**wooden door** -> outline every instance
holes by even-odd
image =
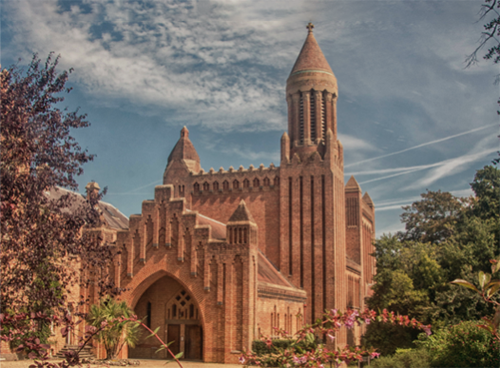
[[[177,354],[180,352],[180,327],[182,327],[178,324],[169,324],[168,327],[167,339],[167,343],[173,342],[170,346],[169,344],[169,348],[175,356]],[[168,353],[168,359],[172,358]]]
[[[201,326],[197,325],[186,325],[185,332],[185,359],[202,360],[202,331]]]

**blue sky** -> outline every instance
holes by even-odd
[[[97,156],[79,179],[81,193],[87,181],[94,180],[109,189],[105,199],[126,214],[140,213],[142,200],[153,198],[154,186],[161,183],[168,156],[179,136],[180,129],[186,124],[205,170],[274,163],[279,166],[279,141],[287,125],[285,93],[285,83],[307,34],[306,25],[311,20],[315,25],[315,36],[339,82],[338,129],[345,151],[345,181],[353,173],[364,191],[368,191],[376,206],[377,235],[402,229],[399,219],[401,207],[415,201],[425,189],[449,191],[457,195],[471,195],[469,185],[476,170],[491,162],[499,148],[499,119],[496,113],[499,87],[493,83],[499,67],[485,61],[466,69],[464,58],[476,48],[484,21],[478,21],[481,0],[446,1],[93,1],[1,0],[1,60],[3,68],[22,58],[23,66],[35,51],[43,58],[51,51],[61,55],[60,70],[74,68],[69,81],[73,89],[64,104],[87,114],[92,127],[73,133],[81,145]]]

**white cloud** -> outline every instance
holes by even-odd
[[[361,151],[379,151],[379,149],[374,146],[370,143],[364,140],[350,135],[339,133],[338,136],[345,150],[351,150],[352,152]]]

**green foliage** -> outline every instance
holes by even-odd
[[[430,366],[435,367],[494,367],[498,368],[500,365],[500,343],[487,331],[478,327],[476,321],[467,321],[451,327],[442,329],[431,336],[420,335],[417,344],[429,352]]]
[[[425,193],[421,194],[422,200],[415,202],[411,205],[402,208],[406,211],[401,215],[401,220],[405,225],[405,232],[400,234],[403,240],[411,240],[415,241],[437,243],[441,242],[451,235],[453,227],[463,207],[463,202],[458,198],[447,192],[436,191],[438,192],[428,191]]]
[[[382,356],[391,355],[395,353],[398,348],[411,348],[416,346],[412,343],[417,337],[420,332],[412,328],[379,322],[373,322],[367,326],[367,329],[362,341],[363,345],[370,347],[375,347]]]
[[[484,316],[492,315],[495,311],[494,306],[474,291],[481,284],[476,275],[480,272],[489,273],[489,260],[498,257],[500,246],[500,170],[492,165],[478,171],[471,185],[476,197],[466,198],[457,198],[449,193],[429,191],[423,194],[422,199],[405,208],[401,218],[405,225],[405,231],[395,235],[384,235],[376,241],[374,254],[377,260],[377,274],[374,279],[373,294],[367,301],[369,307],[377,310],[388,309],[400,314],[405,314],[438,328],[468,320],[477,320]],[[409,347],[408,340],[398,333],[402,337],[392,340],[392,334],[382,328],[377,332],[373,332],[374,327],[370,327],[365,337],[366,343],[382,351],[393,351],[398,347]],[[458,278],[473,285],[471,289],[459,288],[449,283]],[[500,302],[498,292],[491,300]],[[391,345],[390,341],[395,341],[395,346]]]
[[[472,209],[473,214],[477,217],[485,219],[496,218],[500,218],[500,170],[493,166],[486,166],[482,169],[477,171],[474,180],[470,185],[475,194],[477,199]]]
[[[103,343],[107,354],[107,359],[115,359],[125,344],[133,348],[139,340],[139,329],[140,323],[127,320],[122,321],[123,318],[129,318],[134,315],[133,310],[127,306],[126,302],[116,302],[112,297],[107,297],[102,299],[98,305],[92,305],[88,315],[87,320],[90,325],[98,328],[104,325],[106,327],[95,336],[98,342]]]
[[[252,351],[257,355],[261,356],[267,354],[272,350],[271,348],[267,346],[266,342],[261,340],[254,340],[252,343]],[[289,347],[292,341],[290,340],[274,339],[276,340],[272,340],[272,346],[278,348],[284,349]]]
[[[390,356],[382,356],[375,360],[371,362],[371,367],[378,368],[429,368],[429,356],[428,352],[424,349],[397,349],[394,355]]]

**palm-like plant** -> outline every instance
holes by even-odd
[[[91,325],[98,328],[104,327],[95,337],[98,342],[103,344],[105,349],[108,360],[115,359],[125,344],[132,348],[135,346],[139,338],[139,323],[125,319],[132,317],[134,314],[133,310],[124,302],[118,302],[108,296],[100,301],[98,305],[92,305],[87,318],[87,322]]]

